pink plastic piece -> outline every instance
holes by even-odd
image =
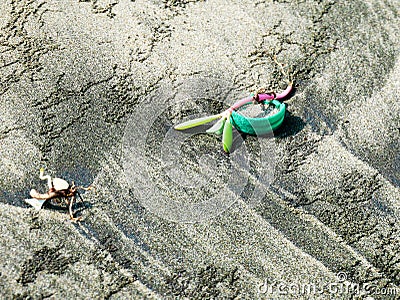
[[[276,99],[279,100],[284,98],[288,95],[289,95],[292,90],[292,83],[290,83],[285,90],[281,93],[275,95],[273,94],[258,94],[259,98],[260,101],[267,100],[272,100]]]
[[[281,93],[277,94],[258,94],[258,96],[260,101],[277,99],[278,100],[282,99],[289,95],[292,90],[293,86],[291,82],[289,84],[285,90]],[[253,101],[253,97],[248,97],[242,99],[238,101],[229,108],[228,111],[231,112],[248,103]]]

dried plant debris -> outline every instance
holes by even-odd
[[[41,168],[39,178],[42,180],[47,180],[48,184],[48,192],[41,194],[35,189],[30,190],[30,196],[33,197],[24,201],[32,206],[37,210],[40,210],[46,201],[56,200],[57,204],[61,205],[67,205],[68,207],[70,219],[73,221],[77,221],[81,220],[81,217],[75,217],[73,210],[73,204],[79,199],[83,204],[83,200],[78,190],[90,190],[95,188],[92,186],[86,187],[80,186],[76,186],[74,182],[70,183],[63,179],[59,178],[53,178],[49,175],[44,175],[44,168]]]

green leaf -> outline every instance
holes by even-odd
[[[229,153],[231,149],[232,145],[233,138],[232,125],[230,121],[230,118],[228,118],[224,126],[222,140],[223,144],[223,148],[226,153]]]
[[[221,135],[223,131],[224,126],[226,119],[227,118],[222,118],[216,122],[213,126],[206,131],[208,133],[212,134]]]
[[[219,113],[218,115],[208,116],[191,120],[184,122],[175,126],[174,129],[177,130],[183,130],[191,128],[205,124],[210,122],[221,117],[221,116]]]

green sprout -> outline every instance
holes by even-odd
[[[219,119],[213,126],[206,131],[207,133],[212,134],[219,136],[222,134],[222,140],[223,148],[226,153],[230,152],[232,146],[233,136],[233,127],[230,120],[231,112],[230,110],[226,110],[226,111],[220,114],[193,119],[179,124],[174,127],[175,130],[184,130],[188,129],[209,123],[217,119]]]

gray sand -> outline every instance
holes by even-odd
[[[393,299],[400,298],[400,59],[400,2],[396,0],[340,1],[226,1],[222,0],[192,1],[121,1],[95,0],[54,1],[2,0],[0,7],[0,187],[0,299],[15,299]],[[183,167],[169,173],[163,152],[163,138],[172,125],[193,114],[215,114],[259,87],[280,91],[285,88],[285,78],[271,59],[274,55],[291,68],[296,88],[288,100],[288,112],[284,123],[272,139],[276,153],[275,181],[265,186],[260,203],[249,207],[245,195],[228,190],[220,199],[231,200],[221,213],[196,223],[173,222],[147,209],[143,200],[152,187],[168,200],[181,202],[182,214],[187,206],[212,198],[228,181],[229,156],[223,155],[218,137],[200,135],[186,142],[179,155],[171,155]],[[42,165],[48,174],[84,185],[94,184],[97,190],[84,193],[86,207],[79,212],[85,220],[77,224],[71,223],[65,211],[52,209],[35,210],[23,202],[31,188],[45,189],[45,183],[37,178]],[[130,161],[125,161],[124,134],[127,124],[136,126],[144,151],[132,147]],[[135,125],[130,117],[153,102],[170,106],[155,106],[157,116],[145,110]],[[360,287],[360,291],[337,291],[346,283]],[[295,286],[317,287],[318,291],[300,293]],[[183,172],[190,183],[177,180],[174,176]],[[287,293],[289,285],[294,289],[285,295],[276,290],[279,283]],[[135,166],[133,174],[126,176],[126,164]],[[252,174],[254,185],[263,185]],[[275,285],[273,294],[265,288]],[[149,204],[158,202],[150,195]]]

